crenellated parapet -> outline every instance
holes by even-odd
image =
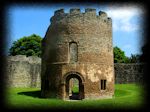
[[[79,18],[97,19],[98,21],[100,20],[106,23],[111,23],[112,21],[110,17],[108,17],[106,13],[102,11],[99,11],[98,16],[96,13],[96,9],[91,8],[87,8],[86,7],[85,12],[80,12],[82,11],[78,8],[72,8],[74,9],[70,9],[69,13],[65,13],[64,9],[60,9],[56,11],[55,11],[54,15],[51,19],[51,22],[58,21],[64,19],[72,18],[76,18],[81,17]]]
[[[81,10],[78,8],[73,8],[75,9],[70,9],[70,14],[81,14]]]
[[[96,16],[96,9],[87,8],[86,10],[85,8],[85,14],[91,16],[91,15]]]
[[[55,11],[54,15],[56,16],[60,16],[60,15],[64,14],[64,9],[60,9],[56,11]]]

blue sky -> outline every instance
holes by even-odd
[[[143,33],[142,22],[144,18],[144,11],[140,6],[126,5],[125,4],[120,6],[107,5],[91,4],[72,4],[74,5],[66,4],[53,4],[49,5],[16,5],[10,6],[6,13],[8,26],[7,27],[7,32],[11,32],[7,34],[7,45],[6,52],[8,52],[8,50],[11,46],[13,42],[24,36],[29,36],[33,34],[36,34],[42,37],[44,37],[48,27],[50,24],[50,19],[53,15],[55,10],[62,8],[64,8],[65,12],[69,12],[70,7],[71,8],[80,8],[82,13],[83,12],[85,8],[96,8],[97,12],[101,10],[106,12],[108,16],[112,18],[113,22],[113,46],[117,46],[122,49],[125,53],[126,56],[130,56],[132,54],[140,54],[141,52],[140,48],[143,44],[142,42],[144,37],[142,37]]]

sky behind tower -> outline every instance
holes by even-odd
[[[100,10],[106,12],[108,16],[112,18],[113,32],[113,46],[117,46],[122,49],[125,53],[125,55],[129,57],[132,54],[140,54],[141,52],[141,48],[143,44],[142,42],[144,38],[143,35],[143,27],[142,29],[143,23],[142,25],[144,18],[144,11],[141,6],[127,5],[113,5],[85,4],[72,4],[74,5],[66,4],[52,4],[50,5],[16,5],[10,6],[8,10],[7,11],[7,21],[8,25],[7,28],[7,32],[9,32],[7,35],[7,42],[6,53],[8,53],[8,49],[11,47],[13,42],[24,36],[29,36],[33,34],[37,34],[43,38],[44,37],[48,27],[50,24],[50,18],[54,15],[54,11],[63,8],[67,14],[68,13],[69,13],[70,8],[80,8],[82,13],[83,11],[84,13],[85,8],[95,8],[97,15]]]

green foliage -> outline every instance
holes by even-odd
[[[131,54],[131,57],[129,57],[125,56],[124,50],[123,52],[119,47],[115,46],[117,47],[112,48],[114,49],[114,63],[139,63],[140,62],[140,58],[141,56],[137,54]]]
[[[73,86],[72,91],[74,93],[79,93],[79,89],[78,85],[74,85],[76,86]]]
[[[126,57],[125,62],[126,63],[130,63],[130,57]]]
[[[33,56],[39,56],[40,58],[41,54],[41,44],[42,38],[40,36],[33,34],[30,36],[26,37],[26,36],[21,38],[18,40],[12,43],[14,44],[12,46],[9,50],[9,55],[13,55],[12,56],[16,55],[20,55]]]
[[[114,63],[125,63],[127,60],[128,59],[125,55],[124,51],[123,51],[118,47],[117,46],[113,48],[114,50]]]
[[[135,55],[131,54],[130,61],[128,62],[132,63],[136,63],[140,62],[140,55]]]

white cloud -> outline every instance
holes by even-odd
[[[120,30],[130,32],[130,31],[134,31],[139,29],[139,25],[135,24],[126,23],[122,25],[120,29]]]
[[[136,18],[137,19],[141,16],[142,12],[143,11],[136,7],[127,6],[129,7],[125,6],[127,7],[109,7],[106,11],[109,17],[111,17],[113,21],[113,27],[114,31],[118,31],[119,30],[128,32],[138,30],[140,27],[140,23],[138,22],[136,23],[134,19]]]

